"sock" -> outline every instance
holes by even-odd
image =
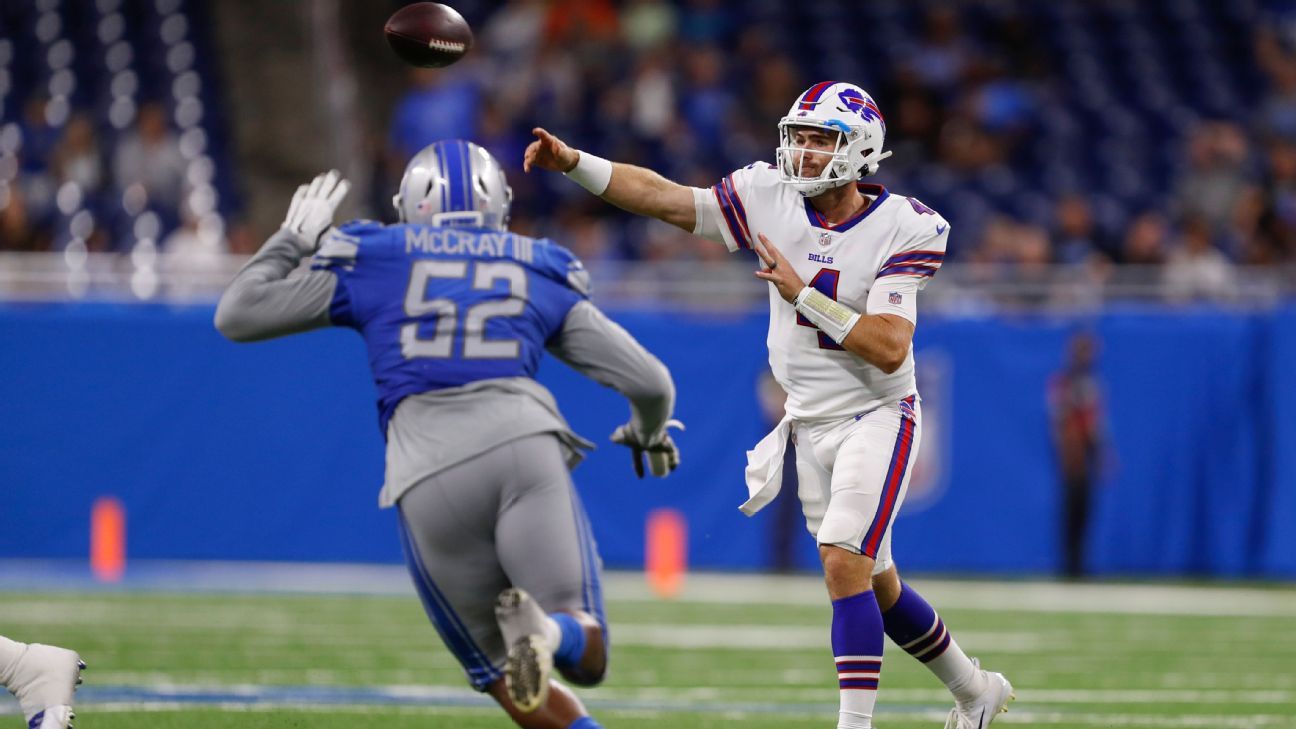
[[[556,627],[558,632],[556,641],[551,635],[546,635],[546,640],[550,642],[555,665],[562,667],[574,666],[579,663],[584,654],[586,646],[586,638],[584,629],[580,622],[572,615],[565,613],[552,613],[548,622]]]
[[[18,661],[25,652],[27,645],[0,636],[0,685],[7,688]]]
[[[880,675],[884,640],[883,623],[874,592],[868,591],[856,595],[832,601],[833,611],[831,642],[839,678],[840,702],[838,729],[870,729]]]
[[[903,582],[901,594],[894,606],[882,614],[886,634],[900,647],[920,661],[944,683],[958,701],[969,701],[986,690],[984,677],[959,646],[933,608],[914,590]]]
[[[584,716],[579,718],[574,722],[568,726],[568,729],[602,729],[602,726],[590,716]]]

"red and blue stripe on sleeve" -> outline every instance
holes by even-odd
[[[741,248],[750,250],[752,245],[745,208],[738,194],[731,174],[727,176],[716,185],[712,189],[731,235],[737,245]]]
[[[933,276],[943,263],[945,253],[940,251],[914,251],[895,255],[887,260],[877,274],[877,278],[894,275],[910,275],[922,277],[928,277]]]

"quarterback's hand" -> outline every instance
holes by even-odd
[[[525,151],[523,163],[525,172],[530,172],[533,166],[548,170],[564,173],[569,171],[575,167],[579,159],[579,152],[566,144],[558,138],[542,128],[538,127],[533,129],[533,135],[538,139],[530,144]]]
[[[286,217],[282,225],[282,229],[292,232],[305,240],[311,252],[318,244],[319,238],[333,223],[335,211],[349,190],[350,185],[335,169],[317,176],[310,184],[299,186],[292,200]]]
[[[648,453],[648,469],[654,476],[665,477],[679,465],[680,459],[679,451],[669,433],[670,428],[684,429],[684,425],[678,420],[670,419],[656,437],[649,439],[645,443],[643,436],[636,432],[629,423],[618,427],[610,437],[613,442],[626,446],[631,449],[634,468],[638,477],[643,479],[644,473],[643,454]]]
[[[756,276],[774,285],[778,290],[781,297],[790,303],[794,301],[805,285],[792,266],[779,250],[762,233],[758,235],[759,242],[753,247],[767,268],[755,272]]]

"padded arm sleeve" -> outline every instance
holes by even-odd
[[[297,276],[288,277],[298,266],[303,256],[304,244],[291,233],[281,230],[271,237],[235,277],[220,299],[215,316],[215,327],[228,338],[237,341],[255,341],[330,326],[329,309],[337,283],[336,275],[326,270],[312,270]]]
[[[550,353],[578,371],[603,385],[616,390],[629,400],[632,412],[631,424],[646,439],[650,439],[662,430],[673,412],[675,390],[669,369],[626,331],[590,302],[582,300],[572,307],[565,319],[562,330],[548,345]]]

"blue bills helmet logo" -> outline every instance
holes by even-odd
[[[877,105],[868,95],[859,89],[847,88],[837,96],[844,106],[854,112],[867,121],[876,121],[881,124],[884,132],[886,128],[885,121]]]

